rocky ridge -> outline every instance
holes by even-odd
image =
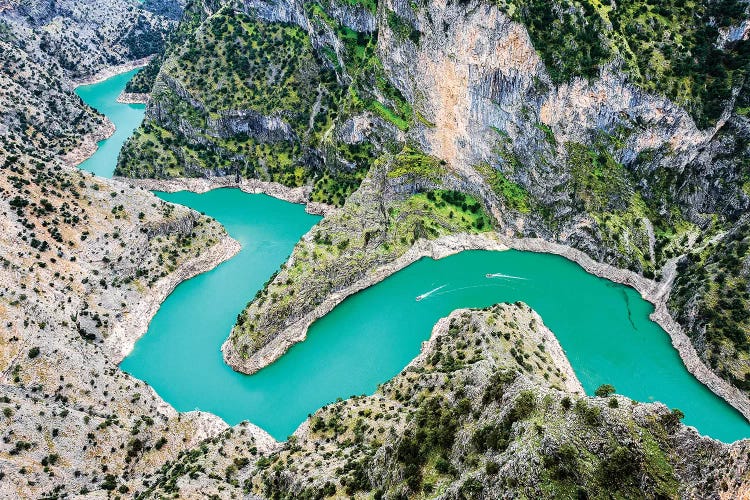
[[[555,338],[526,304],[499,305],[483,310],[458,310],[438,322],[419,356],[394,379],[382,385],[375,395],[358,397],[328,405],[311,416],[287,442],[265,452],[247,442],[247,434],[242,425],[226,431],[193,452],[165,465],[144,497],[175,494],[181,497],[202,496],[300,498],[339,497],[362,498],[392,498],[423,496],[434,498],[498,498],[620,495],[653,498],[738,498],[748,494],[747,440],[727,446],[696,435],[695,430],[679,425],[679,415],[658,404],[641,404],[613,394],[591,399],[580,395],[581,388]]]

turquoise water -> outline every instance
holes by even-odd
[[[117,75],[97,84],[80,86],[76,88],[76,93],[84,102],[109,118],[116,127],[115,133],[109,138],[98,143],[99,147],[94,155],[78,166],[82,169],[93,172],[97,175],[105,177],[111,177],[114,171],[119,153],[124,143],[141,123],[145,112],[145,104],[122,104],[115,101],[124,89],[126,84],[140,69],[136,69],[131,71]]]
[[[466,252],[438,261],[424,259],[378,284],[346,300],[326,316],[312,325],[307,340],[297,345],[276,362],[252,376],[236,373],[223,363],[219,348],[245,304],[287,257],[298,239],[318,220],[304,213],[303,208],[261,195],[252,195],[224,188],[201,195],[185,192],[157,195],[170,202],[184,204],[218,219],[244,247],[238,256],[212,270],[180,285],[164,302],[146,333],[121,365],[122,369],[151,384],[164,399],[181,411],[199,409],[217,414],[232,425],[247,419],[283,440],[313,411],[339,397],[373,392],[378,385],[398,373],[418,352],[437,319],[460,307],[483,307],[499,302],[523,301],[535,308],[559,339],[588,394],[602,383],[612,383],[622,394],[641,401],[661,401],[686,413],[685,421],[703,433],[727,442],[750,436],[750,426],[740,414],[698,382],[686,370],[665,332],[647,318],[652,309],[634,290],[588,274],[577,265],[557,256],[519,252]],[[117,150],[103,148],[86,166],[106,173],[105,164],[114,166]],[[110,80],[99,85],[114,99],[118,93]],[[82,96],[104,104],[95,87]],[[444,287],[420,301],[414,298],[438,287]],[[501,273],[507,277],[487,278],[487,273]]]
[[[589,275],[577,265],[558,256],[511,251],[503,252],[470,251],[437,261],[424,259],[367,290],[352,296],[311,327],[307,341],[293,347],[278,361],[251,377],[234,372],[223,363],[219,347],[229,332],[237,312],[283,258],[279,258],[294,242],[294,229],[280,229],[272,219],[272,229],[260,228],[261,242],[243,250],[244,255],[218,269],[184,284],[165,302],[147,334],[121,366],[126,371],[150,383],[163,398],[182,411],[198,408],[215,413],[232,425],[247,418],[281,440],[291,433],[309,413],[339,397],[373,393],[377,386],[397,374],[418,354],[421,342],[427,339],[435,322],[458,307],[486,307],[498,302],[524,301],[537,311],[560,341],[585,389],[590,395],[602,383],[613,383],[620,393],[641,401],[661,401],[686,413],[685,422],[714,437],[730,442],[750,435],[750,427],[741,415],[689,375],[662,329],[647,318],[653,308],[632,289]],[[242,200],[239,195],[214,191],[208,201],[200,195],[181,193],[163,198],[196,207],[223,222],[231,234],[255,241],[255,224],[268,222],[269,217],[251,215],[269,202],[268,198]],[[227,205],[237,208],[252,207],[245,218],[226,213]],[[441,290],[418,302],[415,297],[445,284]],[[501,273],[522,278],[485,278],[486,273]],[[280,233],[288,236],[286,248],[277,239]],[[293,214],[286,222],[297,222]]]
[[[133,352],[120,364],[123,370],[147,382],[167,401],[180,411],[189,411],[197,408],[217,414],[232,425],[247,419],[281,439],[287,438],[308,414],[340,395],[338,383],[342,378],[329,371],[319,372],[309,358],[287,357],[255,376],[240,375],[223,362],[220,346],[227,337],[239,312],[286,259],[296,243],[320,218],[306,214],[302,205],[291,204],[263,195],[250,195],[236,189],[220,189],[201,195],[185,192],[171,194],[157,193],[162,199],[189,206],[217,219],[243,247],[237,256],[214,269],[179,285],[162,305],[149,326],[148,333],[137,342]],[[317,343],[319,350],[332,354],[331,358],[347,358]]]

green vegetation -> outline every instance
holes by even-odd
[[[514,19],[525,25],[554,82],[561,83],[577,76],[591,79],[597,76],[602,65],[618,57],[624,61],[624,66],[632,81],[647,90],[663,94],[688,109],[700,127],[707,127],[718,119],[725,105],[730,101],[732,89],[741,85],[747,76],[750,63],[750,41],[740,41],[722,50],[715,45],[721,27],[737,25],[745,18],[746,5],[740,0],[720,0],[687,3],[679,0],[660,1],[628,0],[612,3],[595,0],[498,0],[498,5]]]
[[[132,59],[140,59],[163,51],[167,38],[167,30],[163,29],[155,29],[155,25],[140,10],[135,13],[136,16],[132,26],[126,31],[118,41],[124,45],[128,50]]]
[[[693,338],[699,337],[705,347],[701,355],[722,376],[744,391],[750,391],[750,310],[747,306],[750,302],[748,261],[750,257],[750,223],[745,219],[723,237],[692,252],[677,264],[678,273],[670,299],[670,308],[681,323],[691,325],[686,332]],[[687,317],[695,310],[695,319]]]
[[[616,161],[603,145],[599,144],[594,148],[590,148],[578,143],[566,143],[565,147],[568,155],[567,163],[572,177],[574,195],[582,204],[587,213],[599,213],[626,209],[632,193],[626,177],[626,172],[622,165]]]
[[[658,225],[668,226],[669,222],[652,210],[632,187],[633,182],[628,171],[612,156],[604,140],[600,138],[592,148],[579,143],[566,143],[567,166],[571,174],[574,201],[578,206],[578,210],[591,215],[597,223],[605,244],[618,252],[618,266],[641,272],[648,277],[654,277],[655,261],[660,257],[651,253],[648,224],[651,219],[656,220]]]
[[[169,55],[173,54],[184,43],[191,37],[204,19],[206,14],[200,2],[191,0],[186,2],[181,20],[177,27],[169,36],[164,51],[159,51],[146,67],[134,76],[126,85],[125,92],[134,93],[150,93],[156,78],[162,65]],[[156,11],[164,7],[159,1],[147,0],[144,4],[156,3],[156,5],[148,6],[149,10]],[[168,14],[177,14],[171,12]]]
[[[418,30],[414,28],[410,22],[393,11],[388,11],[386,19],[389,27],[395,35],[403,40],[407,39],[418,45],[420,40],[421,34]]]
[[[401,130],[405,132],[408,128],[408,122],[402,118],[392,110],[378,101],[374,100],[369,103],[368,108],[385,120],[393,124]]]
[[[610,384],[602,384],[596,389],[595,394],[597,397],[606,398],[614,394],[616,391],[615,387]]]
[[[188,122],[193,130],[186,137],[170,122],[147,121],[123,147],[116,174],[140,177],[200,176],[210,171],[279,182],[288,186],[313,185],[312,200],[340,206],[357,187],[372,163],[372,144],[340,144],[332,132],[335,123],[342,118],[348,107],[369,109],[405,130],[413,113],[398,92],[381,76],[374,87],[388,101],[384,104],[368,96],[366,100],[356,98],[355,86],[368,88],[379,62],[374,55],[374,37],[339,25],[318,3],[308,3],[306,7],[321,37],[327,29],[334,29],[342,44],[338,54],[327,46],[321,52],[314,50],[307,33],[296,25],[264,22],[227,6],[203,21],[199,12],[188,11],[188,20],[173,38],[181,43],[173,43],[164,63],[163,72],[173,84],[161,85],[153,97],[167,114]],[[221,120],[244,121],[235,117],[238,111],[250,114],[249,126],[230,133],[216,129]],[[253,120],[261,115],[274,118],[286,125],[268,130]],[[349,87],[339,84],[337,72],[346,72],[356,80]],[[183,92],[188,92],[194,102],[184,98]]]
[[[396,217],[403,213],[422,212],[424,218],[414,224],[414,237],[434,238],[445,233],[445,222],[455,222],[460,230],[471,232],[479,232],[491,230],[492,225],[490,220],[483,210],[481,204],[471,196],[457,191],[445,190],[436,190],[417,194],[410,197],[398,208],[393,211],[393,216]]]
[[[312,107],[318,96],[318,89],[322,92],[323,106],[336,99],[335,76],[318,65],[307,33],[297,26],[278,23],[266,23],[229,8],[224,8],[205,21],[192,37],[181,47],[177,57],[169,62],[170,76],[177,78],[191,95],[205,105],[211,118],[224,110],[251,109],[265,115],[271,115],[283,111],[300,136],[307,128]]]
[[[545,139],[550,146],[554,148],[557,146],[557,141],[555,137],[554,133],[551,128],[547,125],[540,122],[536,124],[535,123],[535,127],[544,133]]]
[[[423,478],[422,469],[434,452],[442,463],[449,463],[449,453],[453,445],[461,416],[466,413],[460,407],[456,408],[451,406],[443,397],[435,396],[424,400],[417,408],[413,421],[415,427],[406,431],[396,450],[396,459],[403,465],[406,484],[411,491],[420,491]]]
[[[611,57],[610,51],[600,39],[603,23],[590,1],[558,0],[552,3],[544,0],[498,0],[500,7],[511,15],[515,20],[524,24],[528,30],[535,48],[539,51],[554,82],[562,83],[576,76],[592,78],[598,75],[600,65]]]
[[[139,93],[146,94],[150,93],[164,58],[163,54],[159,54],[152,58],[147,65],[132,78],[126,85],[125,92],[130,93]]]
[[[396,156],[393,163],[394,166],[388,171],[388,177],[393,178],[406,177],[413,182],[420,180],[434,182],[438,182],[442,176],[448,173],[444,167],[445,162],[433,156],[428,155],[416,147],[406,144]]]
[[[367,110],[374,113],[387,122],[392,124],[402,131],[407,131],[414,116],[413,108],[405,99],[399,90],[393,86],[385,76],[379,60],[374,58],[369,61],[370,65],[365,73],[361,74],[359,83],[355,86],[350,87],[349,94],[349,104],[353,110],[362,111]],[[368,88],[373,79],[377,93]],[[389,104],[385,104],[377,99],[383,99]]]
[[[487,164],[480,164],[475,167],[488,183],[496,195],[505,202],[506,207],[525,214],[531,212],[531,202],[529,193],[521,186],[507,179],[503,173]]]

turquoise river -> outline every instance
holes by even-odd
[[[501,252],[469,251],[440,260],[424,259],[348,299],[312,325],[307,340],[293,347],[281,359],[252,376],[236,373],[223,362],[220,348],[240,311],[275,270],[286,260],[297,240],[320,219],[305,213],[302,207],[261,195],[250,195],[234,189],[220,189],[202,195],[186,192],[156,194],[164,200],[185,205],[217,219],[242,246],[241,253],[213,270],[182,283],[164,302],[147,331],[121,365],[123,370],[149,383],[159,395],[180,411],[201,410],[214,413],[231,425],[247,419],[283,440],[312,412],[337,398],[374,392],[378,385],[395,375],[417,355],[422,341],[427,339],[436,320],[457,308],[486,306],[499,302],[523,301],[539,312],[547,326],[556,334],[588,394],[602,383],[612,383],[621,394],[640,401],[658,401],[685,411],[685,422],[705,434],[727,442],[750,436],[750,424],[737,412],[688,373],[665,332],[648,317],[653,308],[632,289],[591,275],[575,264],[557,256],[514,251]],[[119,104],[114,101],[134,71],[76,90],[83,100],[110,118],[118,128],[115,136],[101,143],[98,152],[80,167],[104,176],[111,176],[122,144],[143,118],[144,106]],[[444,287],[418,302],[415,297],[438,287]],[[500,273],[505,277],[486,278],[487,273]]]

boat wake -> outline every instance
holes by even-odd
[[[527,278],[520,277],[516,276],[508,275],[500,273],[488,273],[487,275],[486,273],[486,278],[491,278],[489,279],[496,278],[514,279],[521,280],[527,280]]]
[[[441,286],[436,288],[432,290],[417,296],[415,301],[420,301],[428,297],[434,293],[446,287],[448,285],[443,285]]]

